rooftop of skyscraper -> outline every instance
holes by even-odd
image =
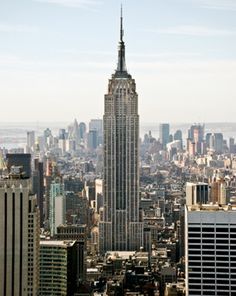
[[[236,205],[230,205],[232,204],[225,205],[213,204],[209,203],[211,204],[196,204],[188,206],[187,207],[188,211],[236,211]]]

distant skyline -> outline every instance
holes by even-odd
[[[0,122],[25,122],[58,121],[69,122],[76,118],[80,121],[88,121],[92,118],[102,118],[104,95],[107,91],[107,82],[116,67],[119,32],[120,1],[110,0],[2,0],[0,4],[0,97],[1,101]],[[136,81],[139,98],[140,122],[235,122],[236,96],[236,0],[124,0],[123,4],[124,24],[124,39],[126,46],[126,61],[128,70]]]

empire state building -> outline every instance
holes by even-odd
[[[120,38],[118,50],[118,62],[116,71],[109,80],[108,87],[108,92],[105,96],[104,101],[104,114],[103,118],[104,140],[104,207],[100,213],[99,234],[99,239],[100,253],[115,250],[120,251],[139,250],[143,243],[143,225],[140,221],[139,208],[139,126],[138,103],[138,98],[135,81],[127,71],[125,60],[125,45],[123,39],[123,19],[121,10],[120,31]]]

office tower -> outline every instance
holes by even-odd
[[[86,261],[87,239],[87,226],[83,224],[71,224],[69,225],[61,225],[57,227],[57,239],[62,240],[76,240],[77,248],[77,283],[81,283],[85,281],[86,279]]]
[[[44,203],[43,205],[44,191],[44,175],[43,162],[39,161],[39,159],[35,159],[34,162],[34,169],[32,179],[32,190],[35,195],[36,193],[37,199],[37,204],[39,208],[40,216],[40,227],[43,227],[44,217],[43,209]]]
[[[64,129],[59,129],[59,140],[62,139],[60,140],[65,140],[67,135],[66,134],[66,130]]]
[[[209,199],[209,185],[206,183],[200,183],[202,182],[197,183],[193,183],[187,182],[186,185],[186,204],[189,205],[200,204],[204,204],[208,203]]]
[[[185,247],[186,245],[185,256],[186,284],[186,295],[217,295],[221,296],[226,295],[236,295],[236,220],[236,208],[229,206],[222,206],[210,205],[203,205],[187,206],[185,214]]]
[[[170,128],[169,124],[165,123],[161,123],[159,127],[159,131],[160,141],[163,146],[164,150],[166,147],[166,145],[169,141],[170,133],[169,135],[170,129]]]
[[[25,153],[17,154],[12,154],[8,153],[7,155],[6,153],[6,161],[8,172],[9,174],[12,166],[22,166],[23,168],[24,179],[25,178],[30,178],[31,176],[31,154],[23,154]]]
[[[174,134],[174,140],[178,140],[182,141],[182,131],[181,130],[177,130]]]
[[[143,243],[143,225],[140,221],[139,212],[139,126],[138,103],[138,98],[135,81],[126,69],[125,60],[125,45],[123,39],[123,27],[122,23],[123,19],[121,14],[120,40],[119,44],[117,69],[109,81],[108,92],[105,96],[105,107],[103,120],[104,128],[104,208],[100,213],[99,234],[100,252],[102,253],[108,250],[138,250]]]
[[[199,154],[203,154],[205,149],[204,142],[204,125],[197,124],[193,124],[188,131],[188,137],[187,142],[190,143],[194,143],[195,147],[195,153]],[[191,148],[191,145],[190,146]]]
[[[39,296],[54,296],[58,295],[63,296],[72,295],[76,292],[77,284],[77,248],[76,241],[66,241],[40,240],[40,275]]]
[[[95,182],[95,192],[96,208],[96,212],[99,213],[99,210],[102,206],[103,208],[103,180],[101,179],[96,179]]]
[[[200,142],[202,142],[204,138],[204,125],[197,124],[193,124],[195,125],[192,125],[188,131],[188,138],[194,140],[195,143]]]
[[[85,142],[86,138],[86,124],[84,122],[80,122],[79,125],[79,138],[80,142]]]
[[[229,152],[233,154],[236,153],[236,148],[235,139],[234,138],[230,138],[229,141]]]
[[[49,219],[50,213],[49,215],[50,209],[50,192],[51,184],[53,180],[53,164],[51,159],[47,157],[46,162],[45,168],[44,185],[44,200],[45,198],[44,205],[44,220],[45,224],[44,226],[48,231],[49,227]]]
[[[206,135],[206,144],[207,148],[208,148],[212,151],[218,154],[222,154],[223,152],[223,134],[221,133],[209,133],[207,134]]]
[[[215,203],[222,204],[224,205],[229,203],[230,201],[229,188],[227,188],[226,181],[225,183],[224,179],[214,179],[210,184],[210,202]]]
[[[57,225],[58,226],[65,223],[65,219],[66,205],[65,200],[64,187],[58,179],[57,182],[53,181],[50,186],[50,195],[49,210],[49,214],[50,232],[52,237],[54,237],[56,233],[57,229]]]
[[[79,142],[79,126],[77,120],[75,119],[73,123],[68,127],[68,138],[71,140],[75,141],[76,149]]]
[[[32,153],[34,149],[35,139],[35,132],[33,131],[27,131],[27,142],[26,149],[26,153]]]
[[[93,150],[95,150],[98,146],[98,134],[97,130],[89,130],[88,137],[88,144],[87,142],[88,149]]]
[[[76,140],[75,140],[71,138],[70,138],[68,139],[67,139],[65,143],[65,147],[67,152],[71,153],[75,152],[75,151],[77,148],[77,144]]]
[[[31,195],[30,188],[30,179],[22,179],[22,167],[13,166],[9,175],[9,179],[4,179],[0,180],[0,267],[0,295],[11,295],[16,296],[23,295],[29,295],[36,296],[38,289],[38,271],[39,233],[39,212],[36,203],[36,195]]]
[[[182,131],[181,130],[177,130],[174,134],[174,140],[179,140],[181,143],[181,150],[183,148],[183,144]]]
[[[210,141],[212,133],[207,133],[205,137],[206,144],[206,148],[210,148]]]
[[[50,149],[53,143],[53,138],[51,130],[48,128],[46,128],[43,133],[42,139],[40,141],[38,137],[38,140],[39,150],[42,151],[45,149],[47,150]],[[43,143],[40,143],[41,142]]]
[[[103,142],[103,123],[102,119],[91,119],[91,121],[89,123],[89,129],[90,131],[93,130],[97,131],[97,141],[98,145],[102,144]]]

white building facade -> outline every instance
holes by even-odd
[[[214,295],[225,296],[236,295],[236,207],[212,205],[194,206],[187,206],[185,214],[185,245],[186,279],[187,291],[186,295],[192,296],[193,295]]]

